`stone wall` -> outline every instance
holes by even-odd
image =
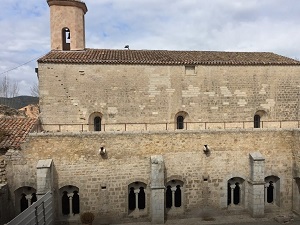
[[[198,122],[216,122],[253,121],[253,115],[260,109],[267,113],[261,120],[272,121],[298,120],[299,102],[300,67],[296,66],[196,66],[194,75],[185,75],[185,66],[126,65],[45,64],[39,63],[39,79],[41,114],[43,124],[89,124],[89,117],[94,111],[102,114],[102,123],[108,124],[125,123],[168,123],[174,125],[176,113],[184,111],[188,114],[185,121]]]
[[[13,214],[11,213],[13,212],[11,203],[10,198],[9,188],[7,184],[6,167],[6,162],[3,156],[1,154],[0,156],[0,224],[4,224],[9,221],[12,217]]]
[[[0,156],[0,184],[5,184],[7,180],[6,177],[6,163],[3,156]]]
[[[280,180],[280,209],[285,210],[291,210],[292,204],[292,183],[294,135],[293,130],[239,130],[235,131],[203,131],[193,132],[187,131],[165,132],[133,132],[117,133],[113,132],[77,133],[51,133],[30,135],[28,142],[23,147],[22,153],[23,161],[8,163],[9,170],[8,181],[12,193],[18,188],[24,186],[31,186],[35,188],[36,176],[36,166],[39,159],[53,159],[54,167],[54,187],[57,205],[57,215],[60,215],[60,200],[59,189],[70,184],[79,188],[81,211],[91,210],[98,215],[109,215],[118,218],[126,218],[128,214],[127,205],[128,185],[136,181],[145,183],[147,196],[146,209],[149,215],[150,176],[151,172],[150,156],[155,155],[163,155],[165,167],[165,183],[174,179],[183,181],[183,207],[185,211],[202,208],[204,204],[218,208],[227,208],[227,183],[230,178],[237,177],[244,179],[244,187],[245,197],[242,208],[248,208],[247,192],[250,175],[250,169],[249,152],[260,152],[265,158],[265,176],[278,176]],[[209,145],[211,152],[207,155],[203,153],[203,145]],[[107,155],[103,156],[99,154],[99,150],[102,145],[107,151]],[[207,196],[203,196],[205,192]]]

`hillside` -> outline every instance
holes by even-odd
[[[39,99],[38,97],[26,96],[17,96],[19,97],[10,98],[6,98],[0,97],[0,105],[5,105],[11,107],[9,108],[19,109],[26,106],[30,104],[37,104],[39,103]]]

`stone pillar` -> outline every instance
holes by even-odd
[[[165,194],[164,177],[164,160],[162,155],[154,155],[156,156],[151,156],[151,220],[153,224],[164,224],[164,198]]]
[[[264,157],[258,152],[253,152],[255,153],[250,153],[250,161],[251,171],[249,185],[249,209],[252,216],[253,217],[264,217],[265,185],[264,179],[265,175],[264,176],[265,161]]]
[[[69,199],[70,215],[74,215],[73,210],[73,200],[72,202],[73,197],[73,193],[69,193],[68,195]]]
[[[53,162],[52,164],[53,160],[52,159],[49,159],[45,160],[39,160],[37,166],[37,198],[41,197],[49,191],[52,191],[53,183],[53,167],[52,169]]]
[[[235,184],[231,184],[230,186],[231,196],[231,204],[229,205],[233,206],[234,204],[234,192]]]
[[[175,205],[175,196],[176,186],[171,188],[172,194],[172,206],[174,209]]]

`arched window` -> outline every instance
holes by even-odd
[[[183,182],[179,180],[172,180],[168,182],[167,181],[166,188],[165,196],[166,200],[166,208],[168,209],[168,213],[172,213],[172,211],[181,210],[183,211],[182,203],[183,203],[182,195],[183,191]]]
[[[244,195],[245,197],[244,188],[244,179],[239,177],[235,177],[228,180],[227,187],[227,204],[228,206],[232,206],[243,205],[244,203]]]
[[[172,193],[171,186],[169,185],[167,186],[166,195],[166,208],[171,208],[173,204],[172,203]]]
[[[62,197],[61,201],[62,207],[62,214],[65,215],[69,215],[70,213],[70,203],[68,193],[67,191],[64,191]]]
[[[146,211],[146,184],[142,182],[135,182],[128,185],[128,212],[129,214],[133,214],[136,216],[140,216],[145,215]]]
[[[234,196],[233,201],[234,199],[234,204],[237,205],[240,203],[240,185],[237,181],[235,184],[234,191]]]
[[[273,203],[274,199],[274,186],[272,181],[270,181],[269,184],[269,186],[267,186],[267,203]]]
[[[254,128],[260,128],[260,118],[261,120],[260,115],[255,115],[254,118]]]
[[[177,129],[184,129],[184,117],[182,116],[178,116],[177,119]]]
[[[98,116],[97,115],[94,119],[94,131],[101,131],[101,118]]]
[[[182,111],[180,112],[178,112],[175,116],[175,129],[185,129],[185,120],[188,116],[188,114],[186,112]]]
[[[78,191],[74,191],[73,193],[72,204],[72,208],[73,214],[79,214],[80,212],[80,205]]]
[[[21,187],[16,190],[15,189],[14,195],[15,193],[15,198],[16,208],[22,212],[35,202],[37,201],[36,192],[37,191],[33,188],[28,186],[23,186],[25,187]]]
[[[128,206],[129,210],[135,210],[136,206],[136,197],[134,191],[134,187],[131,187],[129,191],[128,202]]]
[[[92,113],[89,117],[89,130],[92,131],[101,131],[102,129],[102,114],[99,112],[96,112]]]
[[[227,185],[227,205],[230,205],[231,203],[231,185],[229,182]]]
[[[69,28],[66,27],[62,29],[62,49],[66,51],[69,51],[70,49],[70,44],[71,36]]]
[[[263,110],[258,110],[254,115],[254,128],[261,128],[262,124],[261,121],[262,123],[262,119],[266,117],[267,113]]]
[[[141,187],[139,188],[140,190],[138,194],[138,208],[141,209],[145,209],[145,199],[146,201],[145,196],[144,187]]]
[[[80,201],[79,190],[77,187],[70,185],[60,188],[61,204],[61,211],[62,215],[66,216],[75,215],[80,213]]]
[[[36,193],[32,193],[31,201],[31,205],[32,204],[37,201],[37,198]]]
[[[22,213],[25,209],[29,208],[28,207],[28,200],[26,198],[26,194],[22,193],[20,201],[20,209]]]
[[[279,177],[275,176],[269,176],[265,178],[265,204],[274,204],[278,206],[280,206],[280,181]]]
[[[175,205],[174,203],[175,207],[181,207],[182,200],[181,195],[181,189],[180,185],[178,185],[176,186],[175,195]]]

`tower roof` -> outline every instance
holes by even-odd
[[[79,0],[47,0],[48,5],[50,6],[54,5],[69,6],[74,6],[82,9],[84,13],[85,14],[88,10],[86,5],[83,1]]]

